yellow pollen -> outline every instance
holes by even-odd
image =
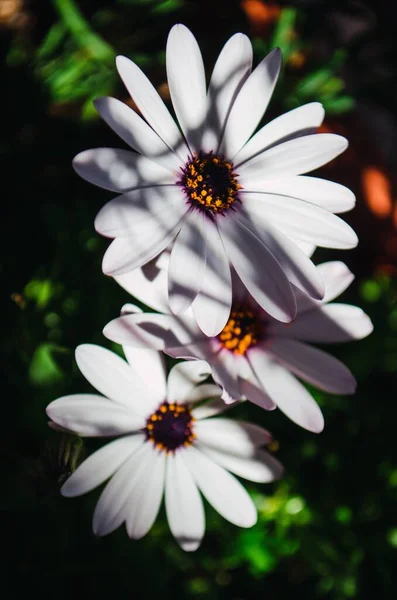
[[[194,155],[183,170],[183,174],[179,184],[183,187],[188,199],[193,206],[204,211],[208,214],[213,215],[218,213],[222,214],[233,206],[236,201],[240,202],[238,195],[238,191],[242,186],[236,182],[238,175],[234,172],[232,164],[211,153],[206,154],[200,153]]]
[[[224,328],[218,336],[218,339],[223,347],[235,354],[244,355],[250,347],[255,346],[264,336],[264,323],[251,308],[238,305],[232,308],[230,317]]]

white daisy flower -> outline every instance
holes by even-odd
[[[209,369],[205,361],[191,361],[177,364],[171,371],[167,381],[161,354],[150,350],[124,349],[128,363],[110,351],[98,346],[86,344],[76,348],[76,361],[83,375],[102,394],[75,394],[57,399],[47,407],[47,414],[57,426],[84,436],[117,437],[85,460],[69,478],[61,489],[62,495],[70,497],[82,495],[109,480],[100,497],[93,516],[93,532],[100,536],[110,533],[125,522],[128,536],[138,540],[149,531],[155,521],[164,493],[167,518],[173,535],[184,550],[192,551],[198,548],[205,532],[205,518],[201,493],[224,518],[241,527],[252,527],[258,518],[252,499],[243,486],[230,472],[254,482],[270,482],[282,475],[282,465],[261,447],[271,441],[270,433],[254,424],[214,417],[225,409],[218,386],[202,383],[208,377]],[[207,398],[213,398],[207,405],[200,402]]]
[[[99,98],[95,104],[103,119],[135,152],[106,148],[87,150],[74,158],[74,169],[89,182],[122,194],[106,204],[96,217],[95,226],[99,233],[114,239],[104,256],[103,271],[113,276],[128,272],[149,262],[175,239],[169,267],[169,300],[172,312],[179,315],[191,306],[200,328],[209,336],[218,334],[228,320],[232,303],[230,263],[234,268],[249,292],[262,307],[277,320],[288,323],[296,317],[296,303],[293,284],[314,298],[321,299],[324,293],[323,283],[313,264],[291,238],[331,248],[353,248],[358,242],[352,228],[334,214],[353,208],[355,196],[346,188],[333,182],[301,175],[326,164],[346,149],[348,143],[343,137],[332,134],[314,134],[325,116],[321,104],[314,102],[291,111],[268,123],[253,135],[270,101],[280,69],[281,53],[275,49],[251,72],[252,48],[248,38],[239,33],[230,38],[218,56],[207,91],[204,67],[199,47],[192,33],[184,25],[175,25],[169,35],[166,52],[167,77],[173,106],[181,131],[153,86],[137,65],[124,57],[117,57],[118,71],[142,116],[115,98]]]
[[[268,410],[278,407],[295,423],[313,432],[320,432],[325,424],[318,405],[296,376],[325,391],[338,394],[351,394],[355,392],[356,384],[354,377],[344,364],[329,354],[310,345],[310,343],[337,343],[361,339],[370,334],[373,328],[370,319],[359,307],[331,302],[349,286],[354,277],[344,263],[335,260],[316,267],[325,284],[326,292],[323,301],[316,301],[296,289],[298,312],[296,320],[289,324],[280,323],[268,315],[248,294],[237,277],[233,276],[233,303],[230,318],[219,335],[206,337],[197,326],[191,310],[179,317],[169,314],[125,314],[109,323],[104,330],[104,336],[121,344],[156,348],[174,357],[204,359],[210,364],[214,380],[224,388],[223,398],[227,402],[243,397]],[[159,262],[116,278],[125,289],[149,306],[162,313],[167,313],[166,253],[162,254]]]

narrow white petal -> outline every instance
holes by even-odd
[[[277,406],[275,402],[269,396],[263,388],[255,373],[252,370],[251,365],[250,367],[251,373],[248,377],[241,380],[240,385],[242,395],[248,399],[249,401],[266,410],[274,410]]]
[[[139,475],[124,507],[126,526],[128,536],[133,539],[140,539],[150,530],[157,516],[161,503],[164,487],[166,459],[165,453],[154,450],[147,454],[147,459],[144,465],[140,465],[139,470]]]
[[[262,241],[236,219],[226,217],[220,223],[222,238],[230,260],[244,285],[260,306],[274,318],[283,322],[290,322],[296,316],[296,307],[295,298],[290,284],[280,264]]]
[[[271,360],[261,351],[252,351],[249,355],[249,359],[258,379],[265,390],[278,406],[293,422],[310,431],[317,433],[321,432],[324,426],[324,420],[320,409],[315,401],[303,385],[285,368],[276,362]]]
[[[123,347],[123,351],[132,371],[143,380],[147,392],[143,398],[143,402],[149,412],[164,400],[166,395],[166,370],[164,356],[159,351],[143,348],[135,348],[130,345]]]
[[[313,299],[302,293],[296,293],[299,318],[305,312],[312,310],[316,310],[321,304],[325,304],[333,300],[343,293],[350,285],[354,279],[354,275],[344,263],[340,261],[332,261],[321,264],[316,267],[325,285],[325,293],[324,297],[320,302]]]
[[[205,446],[198,443],[197,448],[217,464],[238,476],[248,480],[260,483],[265,483],[273,481],[280,478],[283,472],[283,468],[280,462],[270,454],[264,450],[257,450],[252,457],[243,457],[229,453],[221,452]]]
[[[372,332],[373,328],[371,320],[359,307],[345,304],[334,303],[328,305],[322,306],[315,310],[309,311],[298,317],[296,321],[287,328],[283,329],[277,327],[277,334],[301,339],[308,342],[329,343],[335,343],[352,341],[361,339],[368,336]]]
[[[214,357],[207,358],[211,365],[213,378],[216,383],[222,387],[226,393],[223,399],[228,398],[228,402],[234,402],[241,399],[242,395],[239,383],[239,371],[238,371],[236,358],[233,353],[232,353],[226,349],[221,349]]]
[[[189,152],[185,142],[175,122],[160,96],[150,81],[137,65],[127,58],[123,56],[117,56],[116,61],[117,69],[125,85],[134,101],[142,114],[149,124],[167,145],[171,149],[180,157],[182,161],[186,160]]]
[[[261,153],[269,147],[282,143],[288,140],[310,134],[314,134],[316,130],[321,124],[323,120],[325,112],[321,104],[317,102],[313,102],[294,109],[278,117],[267,124],[258,131],[237,154],[234,160],[235,168],[238,169],[241,164]]]
[[[249,38],[241,33],[237,33],[228,40],[220,53],[213,70],[208,89],[207,100],[207,117],[202,146],[205,151],[217,149],[221,140],[226,122],[235,98],[249,75],[252,67],[252,47]]]
[[[193,408],[192,413],[195,420],[201,420],[216,416],[225,412],[229,410],[229,408],[236,406],[236,403],[232,404],[227,404],[219,397],[204,403],[200,405]],[[213,392],[211,395],[207,396],[208,398],[216,396]],[[220,390],[220,393],[222,393],[222,389],[217,386],[213,386]]]
[[[185,451],[183,457],[197,485],[207,500],[222,517],[234,524],[241,527],[251,527],[257,522],[257,512],[254,504],[250,496],[240,482],[232,475],[214,462],[194,447],[190,445]]]
[[[356,389],[356,381],[349,369],[343,363],[324,351],[310,346],[299,341],[285,338],[279,338],[272,341],[269,352],[293,373],[317,387],[330,393],[343,394],[353,394]]]
[[[190,473],[186,466],[181,452],[177,452],[173,455],[169,455],[167,459],[166,479],[165,488],[165,502],[167,518],[171,531],[180,546],[186,551],[193,551],[198,548],[204,535],[205,529],[205,518],[203,505],[201,497]]]
[[[239,167],[240,182],[245,189],[249,184],[252,190],[255,180],[272,179],[283,176],[290,176],[303,174],[318,168],[332,160],[344,151],[348,145],[347,140],[340,135],[323,133],[305,136],[279,144],[249,160]]]
[[[206,260],[204,276],[201,282],[201,287],[199,293],[193,303],[192,307],[194,315],[200,328],[208,337],[212,337],[220,333],[229,318],[232,301],[231,273],[228,258],[216,224],[207,219],[205,227],[207,232],[206,243]]]
[[[182,228],[177,236],[171,252],[168,274],[168,293],[171,310],[176,314],[184,312],[189,308],[199,292],[204,274],[206,257],[206,226],[207,218],[203,212],[193,210],[186,215]]]
[[[227,120],[223,138],[220,147],[219,151],[230,159],[231,161],[247,141],[255,130],[267,108],[269,103],[279,74],[281,63],[281,54],[280,50],[276,48],[258,65],[245,82],[237,96],[231,108],[229,116]]]
[[[125,520],[127,516],[126,507],[130,495],[137,482],[141,478],[147,464],[150,459],[153,449],[151,443],[144,443],[121,467],[107,484],[102,493],[96,506],[93,517],[93,530],[95,535],[101,536],[106,535],[119,527]]]
[[[294,242],[305,254],[307,256],[310,258],[312,257],[316,249],[316,245],[307,243],[300,240],[294,240]]]
[[[166,60],[167,76],[172,102],[178,121],[192,151],[200,149],[202,132],[206,114],[206,86],[204,66],[199,46],[192,33],[184,25],[178,24],[172,28],[168,37],[166,51]]]
[[[287,276],[290,282],[309,295],[318,299],[324,298],[325,288],[321,276],[313,263],[299,247],[293,241],[270,224],[266,219],[266,210],[263,210],[258,219],[259,211],[250,213],[248,205],[246,216],[241,222],[255,235],[263,242],[270,251],[281,266],[284,272]]]
[[[107,444],[87,458],[73,473],[64,484],[61,489],[62,495],[66,497],[74,497],[82,495],[92,490],[110,478],[122,465],[144,442],[145,438],[143,434],[138,433],[133,435],[123,437],[115,440]]]
[[[168,299],[168,284],[167,280],[168,260],[167,261],[167,268],[161,268],[157,266],[158,256],[151,263],[147,264],[128,272],[115,277],[118,284],[122,287],[130,294],[142,302],[142,303],[156,311],[169,314],[170,310]],[[164,254],[168,256],[168,252],[164,251],[160,256]]]
[[[333,213],[341,213],[351,210],[354,206],[356,201],[355,196],[351,190],[344,186],[335,182],[313,177],[301,175],[289,176],[272,179],[263,178],[252,180],[248,176],[245,181],[244,191],[260,192],[300,199],[318,206]]]
[[[230,452],[242,457],[249,457],[254,455],[257,447],[271,442],[272,436],[268,431],[257,425],[241,421],[235,421],[228,418],[210,418],[198,421],[195,425],[195,432],[198,442],[207,446],[226,453]]]
[[[103,97],[95,100],[94,104],[101,116],[112,129],[131,147],[138,152],[162,166],[178,176],[181,163],[180,159],[172,152],[164,142],[139,115],[125,104],[114,98],[107,97]]]
[[[179,221],[174,228],[166,232],[160,227],[148,223],[148,227],[140,231],[137,237],[118,237],[113,240],[106,251],[102,263],[102,270],[107,275],[115,277],[124,274],[149,262],[169,245],[178,233],[183,221]],[[156,238],[150,238],[148,234],[151,228],[156,231]]]
[[[175,176],[168,170],[151,160],[139,154],[124,150],[111,148],[96,148],[81,152],[73,159],[73,168],[82,178],[93,184],[106,189],[118,192],[125,192],[132,189],[160,184],[175,184]]]
[[[246,210],[260,218],[265,214],[270,223],[278,228],[289,237],[311,243],[317,246],[339,249],[354,248],[358,242],[357,236],[350,226],[337,216],[319,207],[304,201],[288,197],[261,193],[243,192],[241,196],[242,202]]]
[[[189,402],[189,397],[198,384],[202,383],[211,374],[211,370],[207,362],[202,360],[181,362],[174,366],[169,373],[167,387],[167,398],[170,403],[176,402],[180,403]]]
[[[147,389],[147,385],[145,379],[149,374],[131,368],[127,362],[113,352],[97,345],[89,344],[84,344],[77,347],[75,354],[77,364],[84,377],[102,394],[106,397],[119,403],[140,414],[146,415],[146,397],[149,402],[152,396]]]
[[[99,234],[109,237],[139,237],[142,246],[153,238],[160,240],[167,235],[169,231],[175,228],[187,210],[187,206],[180,188],[174,186],[156,186],[133,190],[115,198],[107,203],[98,213],[95,220],[95,227]]]
[[[103,331],[105,337],[120,344],[127,345],[131,345],[138,348],[149,348],[159,350],[169,349],[198,341],[202,341],[203,337],[202,333],[197,327],[192,319],[188,322],[172,315],[165,315],[153,313],[145,313],[141,314],[134,314],[122,316],[115,319],[106,325]]]
[[[218,385],[206,383],[206,384],[199,385],[192,390],[189,394],[188,399],[188,403],[195,404],[201,401],[211,399],[216,399],[215,402],[221,399],[222,389]],[[196,408],[192,411],[195,418],[203,418],[201,417],[196,417]]]
[[[102,437],[120,435],[136,431],[145,426],[146,421],[144,417],[132,411],[126,407],[115,403],[105,398],[91,394],[74,394],[57,399],[48,405],[46,411],[49,417],[59,425],[84,437]]]
[[[324,304],[333,300],[342,294],[350,285],[354,279],[354,275],[344,263],[340,261],[331,261],[318,265],[317,268],[325,284],[326,291],[323,301]]]

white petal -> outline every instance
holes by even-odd
[[[186,212],[187,206],[179,186],[155,186],[130,191],[108,202],[98,213],[95,220],[95,228],[101,234],[108,237],[139,237],[142,245],[153,238],[160,240],[171,230],[173,230]]]
[[[228,402],[240,400],[242,396],[240,389],[238,378],[239,374],[236,358],[233,353],[232,353],[226,349],[223,349],[217,354],[207,359],[211,366],[213,379],[216,383],[224,388],[226,395],[222,399],[228,398]]]
[[[325,284],[326,291],[323,301],[324,304],[333,300],[342,294],[350,285],[354,279],[354,275],[344,263],[340,261],[331,261],[318,265],[317,268]]]
[[[207,233],[206,244],[206,260],[204,276],[201,282],[201,287],[199,293],[193,303],[192,307],[194,315],[200,328],[208,337],[212,337],[218,334],[226,324],[230,314],[232,299],[231,275],[230,270],[229,261],[216,224],[208,220],[205,225]]]
[[[213,70],[208,89],[207,100],[207,117],[202,146],[205,151],[217,149],[221,140],[227,119],[234,101],[243,84],[251,72],[252,62],[252,47],[249,38],[241,33],[237,33],[228,40],[220,53]]]
[[[125,85],[134,101],[142,114],[149,124],[167,145],[171,149],[180,157],[182,161],[186,160],[189,152],[187,147],[175,122],[160,96],[150,81],[137,65],[127,58],[123,56],[117,56],[116,61],[117,69]]]
[[[283,329],[277,328],[277,334],[289,337],[299,338],[305,341],[323,343],[334,343],[345,342],[362,339],[370,334],[373,329],[372,323],[368,316],[359,307],[345,304],[334,303],[328,305],[322,306],[315,310],[305,313],[297,318],[295,322],[290,324],[289,328]]]
[[[81,177],[93,184],[106,189],[118,192],[124,192],[132,189],[159,184],[175,184],[175,176],[168,170],[149,159],[141,155],[125,150],[110,148],[95,148],[80,153],[73,159],[73,168]]]
[[[244,191],[252,191],[290,197],[300,199],[318,206],[333,213],[341,213],[351,210],[355,204],[355,196],[352,191],[346,187],[334,182],[314,177],[301,175],[276,178],[272,179],[263,178],[252,180],[246,178]]]
[[[148,391],[144,377],[148,377],[147,373],[139,372],[129,366],[127,362],[110,350],[91,344],[84,344],[77,347],[75,354],[77,364],[84,377],[103,395],[127,407],[134,412],[144,415],[148,415],[147,403],[152,401],[153,394]]]
[[[298,376],[315,386],[330,393],[343,394],[353,394],[356,389],[356,381],[349,369],[339,360],[327,353],[296,340],[279,338],[272,341],[268,351],[291,371]]]
[[[180,318],[169,315],[164,315],[153,313],[144,313],[142,314],[134,314],[122,316],[115,319],[106,325],[103,331],[105,337],[120,344],[159,350],[163,350],[191,343],[197,340],[202,340],[203,335],[192,319],[189,327],[187,323]]]
[[[211,369],[206,361],[199,360],[180,362],[172,368],[168,377],[167,394],[167,398],[170,403],[176,402],[181,403],[189,402],[189,395],[193,392],[195,387],[206,379],[211,373]]]
[[[266,110],[269,103],[279,74],[281,63],[281,54],[280,50],[276,48],[258,65],[245,82],[231,108],[230,112],[226,125],[224,134],[219,151],[226,156],[231,161],[250,137],[256,128]]]
[[[131,346],[123,346],[123,352],[133,372],[144,381],[144,384],[148,391],[144,400],[144,404],[149,412],[153,409],[165,399],[166,391],[166,372],[164,356],[159,351],[143,348],[135,348]]]
[[[116,282],[133,296],[149,307],[156,311],[169,314],[170,310],[168,299],[167,269],[158,268],[150,263],[115,277]]]
[[[324,133],[305,136],[282,143],[264,152],[240,166],[238,170],[240,178],[239,182],[245,189],[252,188],[256,180],[273,179],[282,176],[300,175],[318,168],[332,160],[346,149],[348,145],[347,139],[335,134],[328,134]]]
[[[273,481],[280,478],[283,472],[283,468],[280,462],[267,452],[263,450],[257,450],[253,456],[248,458],[230,453],[226,453],[198,444],[197,448],[217,464],[229,471],[248,480],[260,483],[265,483]]]
[[[164,487],[166,459],[165,453],[153,451],[147,454],[147,459],[144,465],[139,465],[139,474],[135,481],[135,485],[129,496],[124,508],[127,532],[129,537],[133,539],[140,539],[150,530],[157,516],[161,503]]]
[[[208,383],[206,384],[199,385],[193,389],[189,395],[188,399],[189,403],[194,404],[203,400],[213,399],[216,398],[215,402],[219,400],[222,393],[222,389],[217,385]],[[196,408],[193,411],[195,418],[203,418],[201,417],[196,417]],[[216,414],[218,414],[219,410]]]
[[[189,308],[199,292],[205,270],[206,252],[206,247],[205,243],[206,235],[206,225],[207,219],[203,212],[193,210],[186,215],[182,228],[177,236],[171,252],[168,274],[168,293],[171,310],[176,314],[184,312]]]
[[[236,406],[237,403],[231,404],[226,404],[220,397],[215,399],[214,399],[193,408],[192,413],[195,420],[201,420],[216,416],[225,412],[229,410],[229,408]],[[211,397],[215,396],[214,392],[213,394],[206,396]],[[217,386],[213,386],[219,389],[221,394],[222,390]],[[204,385],[199,387],[205,387]]]
[[[159,225],[153,225],[153,219],[149,225],[139,232],[139,235],[135,237],[118,237],[112,241],[104,255],[102,263],[102,269],[105,274],[115,277],[141,266],[150,261],[161,252],[175,237],[178,233],[182,223],[182,221],[176,224],[174,228],[165,233]],[[149,232],[151,228],[156,234],[155,238],[149,238]]]
[[[310,431],[318,433],[324,428],[324,420],[320,409],[315,401],[303,385],[286,369],[274,361],[269,360],[263,351],[250,351],[249,359],[254,370],[258,378],[265,390],[278,406],[293,422]]]
[[[265,214],[270,223],[280,229],[285,235],[323,247],[342,249],[355,247],[358,242],[358,238],[350,226],[335,215],[325,210],[307,202],[289,197],[247,192],[241,194],[242,202],[246,210],[260,218]]]
[[[277,407],[276,403],[272,400],[263,388],[261,384],[250,366],[252,372],[250,376],[240,381],[240,386],[241,392],[249,401],[266,410],[273,410]]]
[[[101,116],[112,129],[131,147],[139,153],[143,155],[169,170],[178,176],[181,163],[180,159],[173,153],[163,141],[139,115],[125,104],[114,98],[106,97],[102,97],[94,101],[95,106]]]
[[[112,476],[122,465],[144,442],[145,438],[143,434],[137,434],[123,437],[115,440],[107,444],[87,458],[73,473],[64,484],[61,489],[62,495],[66,497],[74,497],[82,495],[94,489]]]
[[[128,499],[138,480],[142,479],[142,473],[145,473],[147,465],[154,451],[151,443],[144,443],[122,466],[107,484],[102,493],[96,506],[93,517],[93,530],[95,535],[102,536],[114,531],[127,518],[126,504],[128,504]]]
[[[325,285],[325,295],[321,302],[315,300],[302,293],[297,293],[296,296],[299,316],[303,315],[303,313],[312,310],[316,310],[319,305],[328,303],[343,293],[347,289],[354,279],[354,275],[344,263],[340,261],[331,261],[326,263],[321,264],[316,267]]]
[[[77,394],[62,397],[50,403],[46,410],[49,417],[59,425],[82,436],[89,437],[102,437],[120,435],[136,431],[144,427],[146,422],[145,418],[130,410],[105,398],[91,394]]]
[[[225,218],[220,223],[222,238],[230,260],[244,285],[260,306],[274,318],[283,322],[290,322],[296,316],[296,307],[295,298],[290,284],[281,266],[264,244],[243,225],[237,219]]]
[[[178,121],[192,151],[200,149],[202,130],[205,121],[206,111],[206,89],[205,72],[200,49],[192,33],[184,25],[178,24],[172,28],[168,37],[166,51],[166,64],[168,81],[172,102]]]
[[[121,315],[130,314],[139,314],[144,312],[141,308],[134,304],[130,303],[126,303],[121,307],[120,312]]]
[[[235,454],[242,457],[250,457],[254,455],[257,447],[271,442],[272,438],[271,434],[266,430],[255,424],[218,417],[201,420],[195,423],[194,427],[198,442],[207,446],[223,452]]]
[[[205,518],[202,500],[194,481],[187,468],[180,452],[168,456],[167,464],[165,490],[165,500],[167,519],[172,533],[181,547],[187,551],[193,551],[198,548],[204,535],[205,529]]]
[[[289,238],[283,234],[269,223],[266,219],[266,211],[265,209],[258,219],[259,211],[250,213],[248,208],[247,214],[242,223],[255,235],[263,242],[270,251],[281,266],[284,272],[287,276],[290,282],[309,295],[318,299],[324,298],[325,288],[321,276],[313,263],[299,247]]]
[[[294,240],[294,242],[305,254],[307,256],[310,258],[312,257],[316,249],[316,245],[307,243],[300,240]]]
[[[198,450],[191,445],[184,452],[183,457],[197,485],[207,500],[222,517],[234,524],[241,527],[251,527],[257,522],[257,514],[255,506],[251,498],[243,486],[237,479]]]
[[[323,120],[325,112],[321,104],[317,102],[313,102],[294,109],[278,117],[267,124],[258,131],[237,154],[234,159],[235,168],[237,169],[241,164],[261,153],[271,146],[282,143],[288,140],[315,133],[316,128],[320,126]]]

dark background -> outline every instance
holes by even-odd
[[[396,267],[397,245],[397,45],[393,1],[303,1],[273,3],[262,1],[190,0],[39,1],[5,0],[0,3],[2,118],[1,135],[3,223],[1,274],[5,293],[3,315],[2,473],[5,484],[1,504],[5,528],[2,588],[6,598],[18,598],[27,593],[59,599],[83,596],[137,598],[281,599],[297,593],[306,598],[345,599],[395,598],[397,546],[397,420],[396,395],[397,347]],[[357,278],[343,299],[360,305],[372,318],[376,330],[368,339],[332,349],[355,373],[359,384],[357,395],[345,398],[315,393],[326,417],[326,428],[319,437],[298,428],[277,411],[269,414],[250,406],[238,413],[271,429],[277,441],[273,448],[287,470],[283,480],[273,485],[249,485],[259,510],[259,523],[250,530],[240,530],[224,521],[207,505],[207,533],[200,550],[185,555],[171,538],[163,513],[145,540],[130,542],[122,529],[101,540],[92,534],[90,522],[98,491],[74,500],[61,498],[58,486],[83,456],[97,445],[67,438],[48,430],[45,406],[58,396],[88,389],[74,364],[73,351],[80,342],[108,343],[100,333],[104,324],[117,315],[128,295],[101,272],[100,262],[107,243],[93,232],[95,213],[111,195],[80,180],[70,168],[73,155],[89,147],[120,145],[116,137],[95,115],[91,99],[108,93],[129,102],[114,69],[114,54],[127,54],[143,68],[167,101],[164,55],[167,32],[176,21],[190,26],[200,43],[208,74],[226,38],[241,30],[253,39],[256,64],[274,44],[283,49],[285,68],[266,120],[306,101],[322,100],[327,115],[323,130],[341,133],[350,140],[349,150],[318,174],[352,187],[357,196],[357,208],[345,216],[359,234],[360,244],[353,252],[318,251],[314,260],[342,259],[351,267]]]

